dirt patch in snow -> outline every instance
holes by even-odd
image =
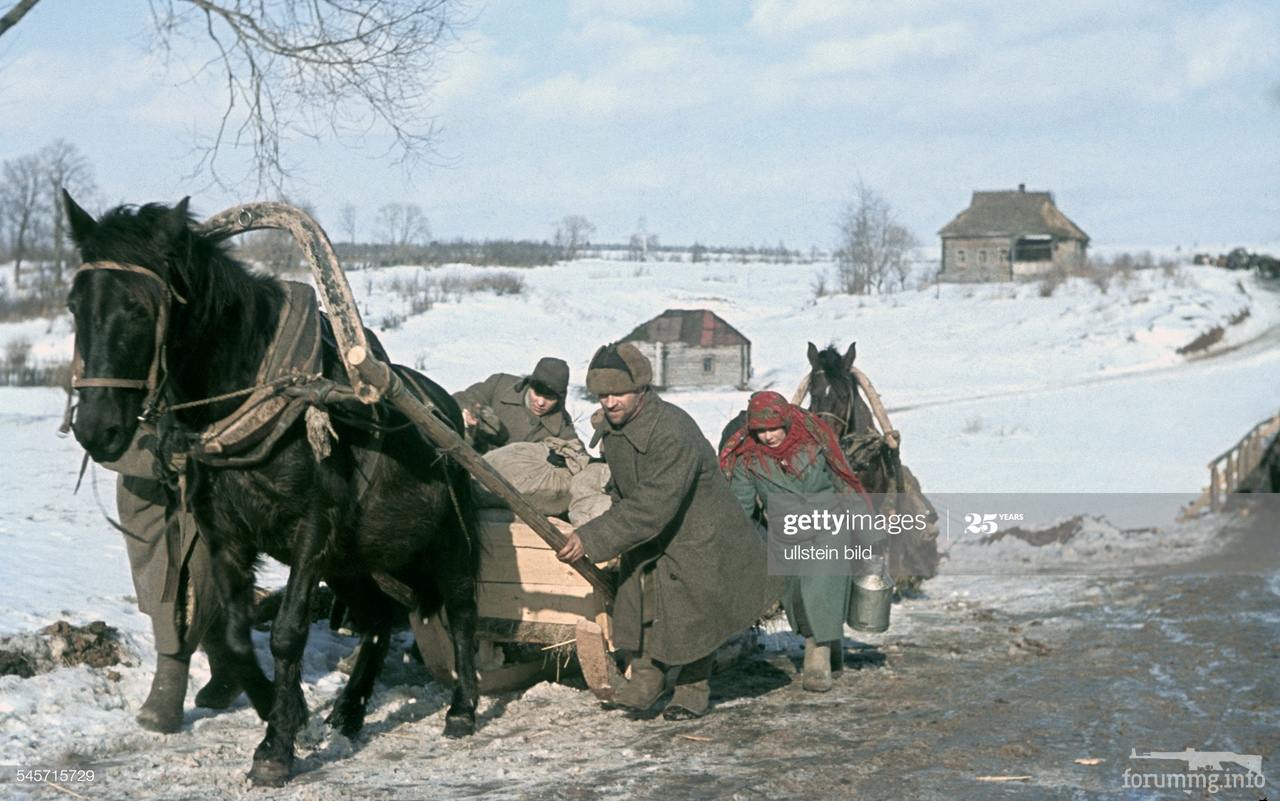
[[[95,621],[85,626],[77,626],[61,619],[33,634],[22,634],[0,638],[0,676],[15,675],[25,679],[61,667],[70,667],[83,664],[95,668],[103,668],[130,663],[130,658],[122,644],[119,631],[102,621]]]
[[[1215,326],[1214,328],[1202,333],[1189,343],[1177,349],[1176,353],[1180,355],[1187,355],[1207,350],[1207,349],[1221,341],[1224,336],[1224,329],[1220,326]]]

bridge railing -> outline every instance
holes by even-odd
[[[1212,511],[1217,511],[1225,500],[1226,496],[1237,491],[1264,458],[1272,440],[1280,431],[1280,412],[1270,418],[1257,424],[1233,446],[1210,461],[1207,466],[1210,472],[1210,484],[1206,490],[1208,505]]]

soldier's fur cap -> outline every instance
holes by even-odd
[[[592,359],[587,373],[586,384],[588,391],[594,395],[621,394],[638,391],[650,385],[652,381],[652,368],[650,362],[634,344],[624,342],[605,345],[598,349]]]

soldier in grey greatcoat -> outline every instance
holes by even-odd
[[[644,712],[663,694],[665,669],[678,669],[674,696],[663,712],[668,721],[698,717],[708,710],[710,673],[715,649],[760,618],[781,595],[782,580],[767,576],[766,547],[742,511],[719,468],[716,454],[693,419],[685,411],[663,400],[650,387],[652,366],[633,344],[603,346],[594,356],[587,377],[587,389],[600,398],[603,415],[596,434],[611,472],[616,498],[610,510],[573,532],[557,556],[567,562],[584,555],[597,564],[620,555],[620,581],[613,613],[615,644],[631,652],[631,678],[615,697],[615,705]]]
[[[221,606],[212,575],[212,564],[207,544],[197,531],[191,515],[171,509],[164,487],[154,476],[152,451],[141,444],[147,436],[142,430],[122,459],[103,466],[117,472],[117,510],[126,533],[125,539],[139,610],[151,617],[157,660],[149,695],[135,718],[142,727],[158,732],[175,732],[182,726],[190,657],[199,645],[203,645],[211,666],[211,680],[196,694],[197,707],[225,709],[240,695],[240,688],[233,676],[220,615]]]
[[[538,442],[550,438],[577,440],[578,436],[564,405],[569,379],[569,366],[562,360],[551,356],[540,359],[531,375],[522,377],[506,373],[498,373],[453,395],[461,407],[468,434],[476,450],[482,453],[510,443],[521,442]]]

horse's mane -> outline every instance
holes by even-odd
[[[227,244],[199,232],[191,215],[178,216],[173,207],[155,202],[140,206],[120,205],[102,215],[89,242],[81,243],[81,252],[86,261],[108,259],[139,265],[156,272],[182,297],[189,301],[187,308],[195,331],[212,331],[216,327],[225,333],[250,338],[261,334],[263,325],[274,326],[274,318],[259,314],[263,305],[278,306],[283,300],[283,288],[274,277],[254,273],[231,255]],[[229,320],[226,313],[234,307],[249,311]],[[242,330],[234,332],[225,331],[229,322]]]
[[[829,381],[834,384],[844,384],[847,374],[843,366],[843,357],[834,344],[829,344],[817,354],[819,368]]]

